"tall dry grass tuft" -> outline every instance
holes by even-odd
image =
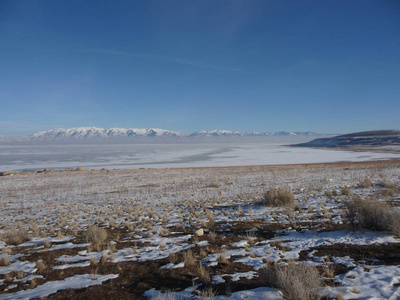
[[[187,267],[195,266],[196,264],[196,262],[192,251],[189,249],[188,251],[184,252],[183,256],[184,258],[186,268]]]
[[[284,206],[293,206],[294,204],[294,195],[292,192],[284,190],[285,189],[274,189],[267,191],[264,195],[262,199],[259,203],[259,204],[267,206],[275,207]]]
[[[247,232],[246,233],[246,238],[249,245],[254,245],[256,242],[258,238],[257,234],[253,231],[249,231]]]
[[[97,251],[101,251],[105,247],[106,243],[105,243],[108,236],[107,232],[105,229],[97,227],[96,225],[91,225],[93,226],[89,226],[86,235],[87,241],[92,244],[95,250]]]
[[[223,252],[219,254],[218,259],[218,263],[221,264],[226,265],[230,263],[230,262],[227,258],[227,256],[226,251],[223,251]]]
[[[213,212],[209,210],[207,210],[206,214],[208,219],[208,223],[206,225],[207,227],[205,228],[213,228],[215,224],[215,218]]]
[[[47,238],[44,242],[44,248],[49,249],[51,246],[51,244],[48,240]]]
[[[9,262],[8,255],[5,253],[3,253],[0,259],[0,267],[4,267],[10,265],[10,260]]]
[[[8,245],[15,245],[15,246],[23,243],[24,242],[29,240],[29,238],[27,232],[22,229],[13,229],[9,230],[6,230],[1,236],[1,240],[2,240]]]
[[[12,281],[14,280],[12,275],[10,274],[12,273],[7,273],[5,274],[4,275],[4,282],[9,284],[10,283],[14,282]]]
[[[199,295],[200,299],[205,300],[212,300],[216,298],[216,292],[210,287],[205,289],[204,289],[200,291]]]
[[[198,267],[198,274],[200,282],[205,283],[205,284],[210,283],[211,277],[209,272],[201,262],[199,262]]]
[[[39,272],[43,272],[47,267],[43,260],[38,260],[36,263],[36,267],[38,268]]]

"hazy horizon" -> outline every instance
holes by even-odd
[[[101,130],[103,131],[116,129],[117,130],[163,130],[177,133],[182,135],[182,137],[188,137],[197,133],[206,132],[210,133],[215,132],[230,132],[240,134],[258,133],[262,134],[267,133],[275,134],[282,133],[314,133],[318,135],[333,135],[339,133],[324,133],[313,131],[299,131],[295,130],[285,131],[275,131],[277,132],[265,131],[260,132],[258,131],[250,131],[246,132],[236,131],[232,131],[219,128],[220,129],[206,130],[199,130],[192,132],[173,131],[166,128],[136,128],[132,127],[126,128],[114,127],[108,128],[104,128],[92,126],[84,127],[60,128],[51,128],[47,130],[38,131],[31,134],[26,135],[22,136],[17,136],[7,135],[0,132],[0,136],[8,137],[11,138],[15,138],[24,137],[44,132],[48,132],[62,130],[76,130],[80,129],[97,130]]]

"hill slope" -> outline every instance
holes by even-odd
[[[379,151],[396,152],[400,152],[400,130],[378,130],[374,131],[368,131],[352,133],[333,137],[315,139],[309,142],[293,145],[299,147],[310,147],[333,148],[341,148],[351,150]]]

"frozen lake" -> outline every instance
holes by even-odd
[[[400,159],[400,154],[343,151],[306,148],[294,148],[281,145],[266,143],[242,144],[225,144],[210,143],[208,144],[152,144],[140,145],[136,144],[112,145],[57,145],[35,146],[0,146],[0,171],[27,171],[42,170],[46,168],[58,170],[81,167],[85,169],[99,169],[103,168],[114,169],[189,167],[232,166],[257,165],[307,163],[374,160],[391,159]]]

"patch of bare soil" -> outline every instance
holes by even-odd
[[[127,262],[118,264],[108,263],[95,267],[97,274],[103,274],[118,273],[120,277],[105,282],[101,285],[93,286],[86,288],[70,290],[63,290],[49,296],[48,299],[148,299],[141,295],[147,290],[153,288],[172,291],[181,291],[195,284],[201,283],[199,280],[193,282],[193,278],[199,276],[199,271],[197,265],[170,270],[160,269],[160,266],[168,263],[167,259],[140,263],[136,262]],[[234,291],[251,288],[260,287],[260,283],[244,279],[233,283],[229,277],[225,277],[227,283],[216,285],[212,285],[213,290],[219,294],[225,294]],[[216,268],[210,269],[210,276],[222,274],[230,274],[238,272],[249,272],[252,268],[239,263],[228,263],[226,264],[219,264]],[[203,288],[211,287],[208,281],[203,282]],[[76,270],[71,270],[71,276],[77,274]],[[91,268],[93,273],[93,266]]]
[[[322,256],[333,257],[341,257],[348,256],[353,259],[357,262],[374,265],[374,264],[385,265],[400,265],[400,244],[394,243],[388,243],[390,244],[370,245],[364,245],[342,244],[336,244],[328,246],[321,246],[309,249],[310,250],[302,251],[300,253],[300,260],[307,260],[307,256],[309,252],[315,251],[312,256],[324,257]]]

